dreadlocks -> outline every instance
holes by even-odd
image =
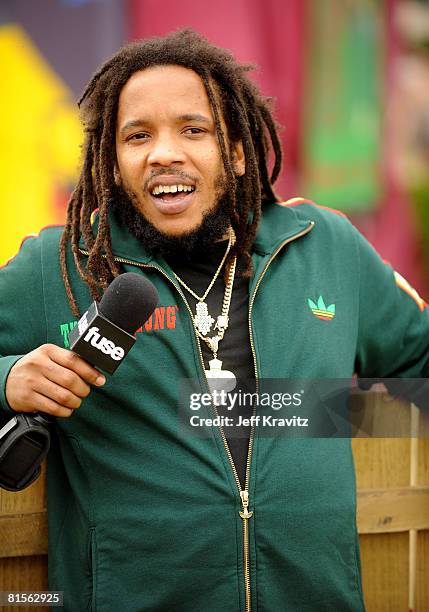
[[[211,45],[206,39],[186,28],[163,38],[153,38],[127,45],[102,66],[92,78],[78,103],[81,109],[85,133],[82,171],[68,206],[66,223],[60,244],[60,259],[62,274],[68,298],[74,315],[78,317],[79,312],[72,290],[67,267],[67,245],[71,245],[74,262],[81,277],[88,285],[93,299],[98,299],[101,292],[120,271],[113,255],[108,220],[108,210],[116,187],[114,173],[116,160],[115,137],[117,114],[120,92],[128,80],[135,72],[159,65],[178,65],[191,69],[199,75],[205,87],[215,120],[216,131],[227,183],[235,186],[228,201],[230,221],[236,236],[236,242],[230,254],[228,265],[235,256],[245,258],[245,274],[251,275],[250,251],[261,215],[262,202],[278,200],[272,187],[281,170],[281,147],[268,99],[263,97],[246,74],[253,66],[238,64],[228,51]],[[233,142],[242,141],[246,164],[244,177],[236,178],[227,146],[227,139],[221,127],[221,116],[225,121],[229,140]],[[91,223],[91,214],[97,208],[99,212],[98,232],[94,237]],[[85,266],[79,249],[79,241],[83,237],[89,255]],[[270,176],[268,168],[270,144],[274,153],[274,165]],[[240,183],[240,206],[237,205],[238,180]]]

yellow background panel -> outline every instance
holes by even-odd
[[[0,55],[2,59],[2,80],[4,87],[0,100],[0,114],[1,118],[0,141],[0,265],[17,252],[23,236],[37,232],[43,226],[64,221],[64,212],[58,202],[58,194],[68,192],[77,178],[82,133],[79,121],[77,108],[71,97],[71,93],[42,56],[21,27],[8,24],[0,27]]]

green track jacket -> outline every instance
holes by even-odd
[[[124,270],[145,274],[156,285],[160,298],[159,306],[143,328],[127,358],[102,389],[95,389],[71,418],[57,420],[48,466],[49,568],[50,589],[64,591],[65,610],[112,612],[234,612],[250,610],[254,612],[363,611],[358,542],[355,520],[355,476],[349,439],[261,437],[255,427],[248,478],[249,507],[245,510],[219,427],[207,427],[207,437],[189,436],[178,427],[177,400],[180,379],[204,377],[198,345],[189,313],[171,270],[163,261],[156,261],[112,218],[112,247]],[[364,377],[427,377],[429,353],[429,316],[425,305],[407,284],[387,266],[344,216],[297,199],[288,206],[266,205],[253,253],[254,273],[250,283],[249,319],[256,374],[260,378],[350,378],[355,372]],[[9,411],[4,392],[8,372],[19,357],[47,342],[65,346],[73,319],[60,275],[58,245],[61,228],[46,228],[39,236],[26,239],[18,255],[0,271],[0,405]],[[91,300],[87,287],[73,270],[72,282],[81,312],[85,311]],[[244,536],[248,537],[248,551],[243,552]],[[205,416],[213,416],[209,406]]]

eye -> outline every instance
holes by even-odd
[[[145,140],[145,139],[149,138],[149,134],[144,132],[137,132],[139,133],[130,134],[132,135],[128,136],[126,140],[129,141]]]
[[[188,135],[197,135],[205,133],[205,130],[201,129],[203,128],[193,127],[187,127],[189,128],[185,128],[184,133]]]

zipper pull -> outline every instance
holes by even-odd
[[[247,490],[242,490],[241,492],[240,490],[240,495],[243,507],[243,512],[239,512],[241,518],[246,519],[250,519],[253,515],[253,511],[251,512],[248,511],[249,501],[249,495]]]

